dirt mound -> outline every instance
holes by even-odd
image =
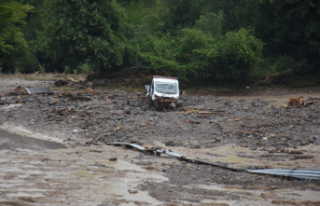
[[[2,130],[0,130],[0,150],[5,149],[14,149],[18,148],[27,149],[54,149],[67,148],[62,144],[61,144],[54,142],[37,139],[33,138],[25,137],[14,134],[12,134]]]

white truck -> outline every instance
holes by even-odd
[[[165,108],[175,108],[181,105],[181,100],[180,102],[179,98],[182,92],[183,91],[179,92],[179,82],[177,77],[172,77],[160,76],[154,75],[153,77],[150,85],[145,85],[147,92],[146,96],[149,96],[151,101],[151,105],[155,106],[157,109],[161,109],[165,110]]]

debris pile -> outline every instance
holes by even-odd
[[[149,145],[155,140],[164,143],[172,141],[174,146],[181,146],[189,148],[209,148],[232,143],[251,150],[264,149],[268,151],[281,151],[288,148],[294,149],[299,146],[314,144],[319,144],[319,104],[311,104],[303,110],[295,107],[267,107],[268,102],[257,100],[233,100],[211,96],[182,96],[185,111],[174,111],[160,112],[152,109],[140,93],[127,94],[123,91],[106,91],[102,92],[94,90],[90,91],[62,92],[50,96],[36,95],[7,96],[1,99],[6,104],[27,103],[18,108],[0,109],[5,114],[0,116],[0,122],[12,121],[17,124],[24,122],[30,122],[29,126],[55,132],[57,126],[61,132],[77,130],[73,135],[91,140],[108,133],[94,142],[124,142],[139,141]],[[52,121],[56,121],[55,127],[52,127]]]
[[[305,99],[301,96],[302,97],[294,98],[290,98],[289,102],[289,106],[305,107],[311,104],[319,102],[318,101],[318,99],[309,98],[308,100],[303,100]]]
[[[8,93],[5,95],[11,96],[26,95],[28,95],[28,92],[24,89],[26,88],[22,88],[21,86],[18,86],[18,87],[12,90]]]

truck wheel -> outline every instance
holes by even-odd
[[[154,102],[152,101],[151,96],[149,101],[149,103],[150,101],[149,106],[152,107],[154,106]]]

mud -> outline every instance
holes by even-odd
[[[0,150],[4,149],[8,149],[13,150],[18,148],[25,149],[57,149],[66,148],[66,146],[65,145],[50,141],[42,140],[37,139],[18,135],[16,134],[12,134],[8,132],[1,130],[0,131]]]
[[[164,155],[158,156],[147,155],[121,147],[107,146],[106,142],[121,141],[136,143],[150,147],[157,146],[164,147],[180,154],[246,169],[275,168],[292,168],[319,169],[320,152],[319,148],[320,120],[319,116],[320,102],[304,108],[286,106],[290,97],[304,96],[309,97],[320,97],[320,93],[289,91],[279,92],[230,97],[206,96],[185,96],[181,98],[184,106],[212,113],[191,113],[180,110],[164,112],[156,111],[149,106],[141,93],[127,94],[123,91],[110,91],[94,96],[79,92],[78,95],[93,99],[86,102],[74,99],[57,92],[51,96],[6,96],[7,89],[15,87],[6,80],[6,87],[0,92],[7,105],[0,106],[0,129],[1,165],[0,176],[0,205],[101,205],[256,205],[295,204],[317,204],[320,187],[320,181],[285,178],[231,171],[206,165],[197,165],[180,161]],[[117,162],[109,162],[113,158],[117,158]]]

